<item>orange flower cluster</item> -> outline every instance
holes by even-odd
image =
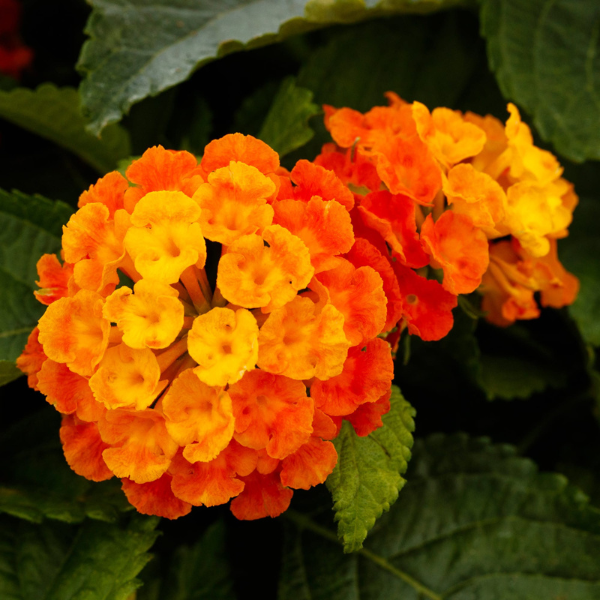
[[[22,71],[31,65],[33,58],[33,51],[22,43],[19,32],[21,17],[21,4],[16,0],[0,0],[0,73],[19,79]]]
[[[522,122],[516,106],[508,104],[510,116],[505,125],[491,115],[484,117],[443,108],[429,109],[419,102],[407,103],[390,91],[388,107],[375,107],[365,114],[346,108],[325,107],[326,125],[336,144],[326,144],[314,163],[331,170],[354,191],[355,207],[351,212],[355,235],[366,240],[390,260],[400,288],[403,321],[410,333],[419,335],[425,340],[441,339],[450,329],[457,295],[478,291],[483,295],[482,307],[491,323],[506,326],[518,319],[538,318],[537,291],[542,306],[560,307],[573,303],[578,291],[579,281],[562,267],[557,256],[557,239],[565,237],[578,199],[571,184],[561,177],[562,169],[553,154],[535,147],[529,127]],[[444,275],[442,283],[424,277],[427,273],[436,274]]]
[[[112,171],[80,196],[79,208],[64,228],[61,261],[52,254],[40,258],[37,299],[48,306],[18,363],[36,389],[64,415],[60,434],[66,459],[75,472],[96,481],[119,477],[128,500],[141,512],[172,518],[187,514],[193,506],[224,504],[232,499],[231,510],[240,520],[280,515],[288,506],[294,489],[307,489],[326,480],[338,460],[332,440],[346,418],[362,436],[382,425],[381,417],[389,408],[393,366],[390,344],[379,336],[392,329],[400,317],[398,285],[389,262],[366,240],[356,240],[352,224],[353,193],[331,171],[302,160],[291,173],[280,167],[278,154],[256,138],[235,134],[209,143],[199,165],[194,155],[154,147],[129,166],[125,176]],[[216,266],[216,280],[212,285],[206,272],[212,273]]]
[[[426,340],[439,340],[451,330],[458,295],[480,290],[489,320],[502,325],[537,316],[536,291],[544,305],[562,306],[574,300],[578,282],[557,262],[556,239],[565,236],[577,199],[553,155],[536,148],[514,105],[505,127],[496,119],[406,103],[390,92],[390,104],[362,114],[350,109],[326,107],[326,124],[336,143],[326,145],[314,162],[300,160],[290,172],[280,166],[278,154],[258,139],[236,133],[209,143],[200,163],[190,153],[151,148],[122,174],[111,172],[81,195],[79,209],[64,228],[61,263],[53,254],[40,258],[38,299],[48,306],[18,363],[34,386],[64,415],[60,434],[67,461],[76,472],[94,481],[119,476],[128,499],[140,512],[174,518],[186,514],[194,506],[230,503],[232,512],[243,520],[277,515],[287,509],[294,489],[307,489],[326,480],[338,458],[332,442],[346,419],[362,437],[382,425],[381,417],[389,410],[393,368],[392,351],[404,329]]]

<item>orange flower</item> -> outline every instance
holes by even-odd
[[[391,389],[384,394],[377,401],[368,403],[361,404],[354,412],[343,418],[351,423],[356,433],[360,437],[365,437],[383,425],[382,416],[388,413],[391,407],[390,403]]]
[[[273,517],[279,516],[288,508],[293,495],[293,491],[283,486],[280,480],[279,473],[275,472],[263,475],[255,471],[250,475],[242,478],[245,487],[242,493],[231,502],[231,512],[240,520],[254,520],[268,516]]]
[[[191,198],[199,185],[204,182],[203,171],[197,164],[196,158],[190,152],[166,150],[160,145],[146,150],[140,159],[133,161],[126,171],[127,178],[132,182],[139,185],[139,187],[131,187],[125,193],[125,208],[131,213],[140,199],[150,192],[165,191],[179,191]]]
[[[228,393],[219,388],[210,387],[201,381],[192,369],[187,369],[177,377],[164,398],[162,406],[166,421],[166,426],[170,436],[178,445],[184,447],[182,456],[192,464],[198,461],[207,462],[213,460],[229,444],[234,432],[234,422],[231,399]]]
[[[482,229],[489,238],[497,237],[506,233],[495,228],[503,220],[507,203],[506,195],[501,186],[488,175],[474,169],[472,165],[466,163],[455,166],[449,171],[447,180],[444,181],[444,192],[455,213],[469,216],[475,226]]]
[[[148,515],[154,515],[170,519],[175,519],[190,513],[192,505],[177,498],[173,493],[171,487],[172,476],[166,472],[157,480],[140,484],[133,481],[127,478],[122,478],[122,488],[128,500],[140,513]]]
[[[444,272],[443,288],[454,294],[470,293],[478,287],[489,263],[488,242],[486,236],[480,229],[475,227],[470,217],[447,210],[434,224],[431,214],[426,218],[421,230],[421,238],[425,249],[440,266]]]
[[[448,334],[453,324],[452,309],[457,306],[457,296],[447,291],[436,281],[423,278],[407,267],[396,261],[393,266],[403,298],[403,311],[408,327],[409,333],[417,335],[425,341],[436,341]]]
[[[274,310],[262,327],[259,334],[259,349],[258,366],[265,371],[300,380],[316,377],[324,380],[339,374],[342,370],[348,349],[351,345],[344,332],[344,315],[331,304],[327,304],[317,315],[316,306],[309,298],[296,297],[284,307]]]
[[[344,260],[337,268],[319,274],[317,278],[327,289],[331,304],[341,312],[344,317],[344,332],[352,346],[360,344],[378,335],[384,328],[387,315],[387,301],[383,288],[383,281],[380,275],[372,268],[367,266],[356,269],[349,261]]]
[[[426,106],[418,102],[414,102],[412,106],[413,115],[420,138],[426,143],[434,155],[442,165],[449,167],[480,153],[484,147],[486,140],[485,132],[474,124],[464,120],[462,115],[459,111],[455,111],[445,108],[435,108],[431,114]]]
[[[373,152],[377,160],[377,172],[391,193],[407,195],[419,204],[430,205],[442,184],[442,180],[440,170],[433,156],[428,148],[416,135],[410,138],[396,137],[386,138],[378,143]]]
[[[109,447],[100,437],[97,424],[80,421],[76,416],[72,415],[63,416],[60,432],[60,438],[67,463],[75,473],[93,481],[102,481],[112,478],[113,474],[106,464],[103,458],[103,451]]]
[[[283,460],[280,476],[281,484],[286,487],[309,490],[309,488],[324,482],[334,469],[338,458],[334,445],[330,441],[325,441],[313,436],[296,451]]]
[[[255,470],[257,462],[257,455],[255,451],[244,447],[233,440],[216,458],[208,462],[198,462],[191,464],[179,453],[175,458],[171,469],[173,476],[171,487],[175,495],[182,500],[196,506],[213,506],[223,504],[242,492],[245,485],[242,478],[250,474]]]
[[[69,281],[73,273],[73,265],[65,262],[62,266],[55,254],[44,254],[39,260],[37,264],[37,269],[39,280],[35,283],[42,289],[33,292],[39,302],[45,305],[49,305],[59,299],[68,295],[68,287]]]
[[[303,241],[279,225],[272,225],[265,229],[262,237],[255,235],[243,236],[230,246],[227,253],[220,261],[217,279],[217,285],[226,299],[236,305],[248,308],[262,307],[263,312],[269,312],[285,305],[295,297],[298,291],[306,287],[314,272],[310,259],[309,251]]]
[[[158,411],[149,409],[132,412],[122,409],[108,410],[98,424],[101,439],[111,447],[104,450],[102,455],[107,466],[117,477],[127,477],[138,483],[153,482],[165,473],[178,449],[177,443],[172,440],[167,431],[163,415]]]
[[[323,146],[320,154],[315,158],[314,163],[317,165],[334,172],[341,181],[354,187],[354,192],[363,187],[369,191],[375,191],[381,188],[381,180],[378,174],[374,163],[369,156],[357,148],[340,149],[336,144],[329,143]]]
[[[279,165],[279,155],[265,143],[253,137],[237,133],[227,135],[222,138],[212,141],[206,146],[201,164],[206,174],[229,165],[231,161],[238,161],[254,167],[266,175],[277,172]]]
[[[240,381],[229,388],[233,404],[233,412],[235,419],[235,439],[244,446],[258,450],[264,448],[270,457],[281,459],[296,451],[311,436],[314,406],[312,399],[307,397],[305,385],[298,381],[256,370],[246,374]]]
[[[417,231],[415,212],[415,202],[407,196],[399,194],[393,195],[387,191],[378,191],[370,193],[362,200],[358,210],[365,224],[379,233],[392,249],[406,265],[415,268],[426,266],[429,262],[429,258],[422,248]]]
[[[39,328],[35,327],[28,337],[27,343],[23,352],[16,360],[17,367],[23,372],[28,375],[28,385],[33,389],[38,389],[38,374],[47,358],[44,352],[43,347],[39,341]]]
[[[274,203],[275,214],[274,223],[282,226],[302,240],[310,252],[311,262],[317,273],[335,267],[339,262],[337,256],[349,251],[354,242],[354,238],[350,215],[342,205],[334,200],[325,202],[319,196],[314,196],[307,202],[288,200],[282,200]]]
[[[124,232],[128,226],[129,216],[124,210],[119,210],[115,213],[114,220],[110,219],[109,209],[103,204],[95,202],[84,206],[72,216],[63,231],[63,237],[62,241],[65,261],[74,264],[74,279],[79,287],[93,291],[101,292],[108,286],[115,286],[119,280],[117,273],[117,269],[124,257],[123,238]]]
[[[258,355],[258,325],[254,316],[248,311],[242,308],[235,311],[225,308],[216,307],[209,312],[196,318],[188,337],[189,353],[200,365],[193,370],[200,380],[211,386],[223,386],[239,381],[247,371],[254,369]]]
[[[194,199],[202,209],[200,219],[203,235],[208,239],[227,245],[231,244],[242,236],[261,232],[270,225],[273,219],[273,209],[266,201],[275,192],[276,186],[271,180],[254,167],[243,163],[232,161],[229,165],[213,172],[208,177],[208,183],[201,185],[194,195]]]
[[[316,195],[326,201],[335,200],[349,211],[354,205],[354,198],[352,193],[335,174],[335,173],[306,160],[299,160],[291,173],[291,179],[297,186],[293,191],[294,195],[294,199],[308,201]]]
[[[39,322],[39,340],[43,347],[46,355],[53,360],[60,363],[65,363],[74,372],[83,376],[90,376],[102,358],[107,347],[109,339],[110,322],[102,317],[103,300],[100,295],[94,292],[86,290],[81,290],[72,297],[61,298],[49,306]]]
[[[159,364],[154,354],[148,348],[140,349],[134,349],[123,343],[107,349],[95,372],[90,379],[89,383],[96,399],[110,409],[129,407],[142,410],[150,406],[165,386],[166,382],[159,382],[161,371]]]
[[[576,299],[579,289],[579,280],[565,269],[558,259],[556,240],[550,239],[550,250],[548,254],[537,260],[549,269],[551,276],[550,280],[546,286],[542,287],[541,292],[541,303],[544,307],[549,306],[555,308],[560,308],[572,304]]]
[[[315,380],[311,388],[311,395],[314,399],[317,407],[328,415],[339,416],[352,414],[362,404],[375,402],[390,389],[394,375],[393,364],[389,344],[381,339],[377,338],[368,342],[364,347],[358,346],[351,348],[341,374],[326,381]]]
[[[131,216],[132,227],[126,232],[124,245],[134,262],[137,270],[143,277],[167,284],[176,283],[185,269],[193,265],[203,269],[206,259],[206,246],[198,220],[201,212],[196,202],[181,192],[149,192],[138,202]]]
[[[350,262],[357,268],[367,266],[372,268],[379,273],[383,282],[383,290],[387,300],[386,315],[386,320],[382,331],[389,331],[395,326],[402,316],[402,299],[398,282],[390,263],[387,259],[375,246],[365,239],[357,238],[350,252],[344,256]]]
[[[114,291],[107,299],[103,309],[103,314],[105,318],[117,324],[119,330],[124,331],[123,340],[130,348],[142,349],[146,348],[159,349],[168,347],[176,338],[183,327],[184,319],[184,307],[178,299],[178,292],[169,285],[155,281],[146,279],[138,281],[134,286],[134,290],[125,286]]]
[[[124,201],[124,197],[129,185],[128,180],[117,171],[113,171],[104,176],[80,195],[78,205],[79,208],[92,203],[100,203],[104,205],[108,208],[110,218],[114,219],[116,211],[125,208]]]
[[[38,374],[38,390],[46,396],[47,401],[63,414],[71,414],[76,412],[78,418],[82,421],[91,422],[98,421],[105,411],[104,406],[95,400],[88,379],[70,371],[67,366],[47,359]]]

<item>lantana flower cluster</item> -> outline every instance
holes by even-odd
[[[490,320],[502,324],[534,316],[534,293],[540,291],[542,305],[561,306],[573,300],[578,285],[556,259],[556,238],[565,235],[577,199],[553,156],[536,148],[513,106],[506,127],[494,119],[407,103],[389,93],[390,104],[365,113],[325,106],[327,126],[334,139],[313,162],[301,159],[290,172],[281,166],[276,151],[251,136],[232,134],[208,144],[200,162],[190,153],[151,148],[125,171],[109,173],[80,196],[79,209],[64,228],[61,258],[45,254],[38,263],[38,300],[48,306],[17,364],[63,416],[60,436],[67,461],[75,472],[97,482],[117,476],[129,501],[141,512],[176,519],[195,506],[231,503],[231,511],[242,520],[278,515],[288,508],[294,489],[306,489],[325,481],[338,462],[333,440],[346,419],[361,437],[379,428],[390,407],[394,347],[403,331],[434,341],[449,333],[458,295],[480,289]]]
[[[314,163],[332,170],[355,191],[356,212],[353,227],[385,254],[387,246],[402,291],[404,315],[409,331],[431,341],[443,337],[453,325],[450,311],[456,304],[456,296],[478,290],[483,296],[481,308],[489,322],[505,327],[516,320],[537,318],[540,313],[536,293],[542,306],[559,308],[575,301],[579,286],[578,279],[564,269],[557,257],[557,240],[566,236],[578,199],[571,184],[561,177],[563,170],[554,155],[535,146],[529,126],[522,122],[517,107],[508,104],[509,117],[505,125],[494,117],[437,108],[432,111],[419,102],[408,103],[388,91],[389,107],[375,107],[365,114],[346,108],[325,107],[326,125],[336,144],[326,144]],[[422,275],[443,274],[441,287],[433,280],[415,276],[410,267]]]

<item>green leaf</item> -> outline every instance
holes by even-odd
[[[414,422],[415,411],[403,397],[399,389],[393,385],[390,412],[383,417],[383,426],[366,437],[358,437],[349,422],[344,422],[341,432],[334,442],[338,455],[338,463],[326,482],[334,501],[335,519],[339,521],[338,534],[343,539],[345,552],[351,552],[361,548],[369,530],[373,527],[377,518],[395,502],[406,481],[402,476],[410,459],[413,440]]]
[[[84,119],[80,111],[80,103],[78,91],[69,87],[58,88],[51,83],[41,84],[35,91],[25,88],[18,88],[8,92],[0,91],[0,117],[51,141],[75,154],[102,174],[115,169],[118,160],[131,154],[129,135],[125,129],[116,125],[106,129],[100,139],[86,131]]]
[[[233,581],[225,548],[225,526],[223,521],[218,521],[207,529],[196,543],[191,547],[184,545],[177,547],[173,555],[168,575],[159,589],[155,591],[156,597],[162,600],[235,600],[233,589]]]
[[[575,212],[573,222],[570,227],[570,235],[563,240],[559,240],[558,248],[559,256],[565,267],[579,278],[581,286],[576,300],[569,310],[571,315],[578,325],[584,339],[589,343],[596,346],[600,346],[600,287],[600,238],[598,234],[598,228],[600,221],[600,201],[587,198],[582,198]]]
[[[166,0],[89,0],[93,8],[86,30],[91,39],[84,44],[78,66],[85,78],[81,87],[82,104],[86,115],[90,118],[89,130],[97,134],[108,124],[118,121],[134,103],[184,81],[200,66],[223,55],[246,48],[251,49],[330,24],[352,22],[394,13],[424,13],[455,5],[474,4],[469,0],[397,0],[376,2],[361,0],[295,0],[230,0],[214,3],[199,3],[195,0],[180,0],[175,4]]]
[[[124,600],[141,585],[136,576],[151,557],[147,551],[153,544],[158,534],[155,529],[159,519],[135,515],[126,524],[103,524],[88,521],[79,527],[75,527],[57,523],[47,523],[36,525],[6,517],[0,518],[0,596],[5,600],[29,600],[40,598],[48,600]]]
[[[46,518],[71,523],[81,522],[87,517],[108,522],[116,521],[120,513],[132,509],[120,488],[120,483],[118,479],[95,483],[75,474],[65,461],[59,439],[60,415],[51,407],[45,406],[42,410],[18,423],[0,435],[0,512],[38,523]],[[40,395],[40,405],[44,402]]]
[[[543,391],[548,387],[563,387],[566,383],[566,373],[554,367],[551,363],[524,359],[514,356],[504,356],[482,355],[481,360],[481,374],[480,383],[489,400],[493,400],[497,398],[508,399],[526,399],[534,393]]]
[[[312,139],[314,133],[308,124],[309,119],[320,112],[319,107],[312,102],[313,93],[296,85],[294,77],[289,77],[283,81],[275,98],[259,133],[258,137],[272,147],[281,157],[303,146]]]
[[[22,376],[23,374],[16,366],[14,362],[4,360],[0,360],[0,386],[6,385],[8,383]]]
[[[449,436],[437,435],[416,444],[405,488],[390,512],[379,520],[362,550],[350,556],[341,554],[331,527],[293,512],[288,516],[300,526],[292,529],[286,539],[279,600],[374,600],[379,597],[388,600],[499,600],[545,600],[551,598],[592,600],[600,596],[600,511],[590,506],[587,497],[558,474],[541,474],[530,460],[518,457],[514,448],[504,445],[493,445],[486,439],[471,439],[462,434]]]
[[[60,237],[62,233],[62,225],[66,223],[72,213],[72,208],[61,202],[53,202],[39,196],[29,196],[16,191],[11,193],[0,190],[0,307],[0,361],[13,363],[22,351],[29,335],[43,312],[43,306],[38,303],[33,294],[37,277],[36,262],[42,254],[56,252],[60,247]],[[5,373],[10,373],[9,366],[5,365]]]
[[[481,18],[483,35],[487,38],[489,60],[504,95],[521,106],[532,115],[535,126],[543,139],[552,142],[559,153],[575,161],[600,158],[600,4],[583,0],[482,0]]]

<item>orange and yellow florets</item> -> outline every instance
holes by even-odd
[[[539,314],[533,294],[541,291],[541,304],[557,307],[573,301],[578,283],[557,261],[556,239],[565,235],[577,199],[554,157],[532,146],[531,134],[513,106],[506,127],[494,119],[406,103],[389,93],[390,105],[366,113],[326,107],[326,123],[336,143],[327,145],[314,162],[300,160],[290,172],[280,166],[278,154],[258,139],[236,133],[209,143],[200,164],[192,154],[151,147],[124,175],[108,173],[80,197],[80,207],[64,228],[62,259],[46,255],[39,260],[39,301],[48,306],[17,364],[64,417],[60,435],[68,464],[79,474],[96,481],[119,476],[128,499],[141,512],[177,519],[195,506],[231,503],[231,511],[242,520],[278,515],[288,507],[294,489],[307,489],[324,481],[338,462],[333,440],[346,419],[362,437],[383,424],[381,418],[390,408],[390,389],[394,375],[392,350],[404,328],[425,340],[440,340],[451,328],[458,295],[480,290],[489,320],[502,325]],[[439,269],[444,282],[427,276]]]

